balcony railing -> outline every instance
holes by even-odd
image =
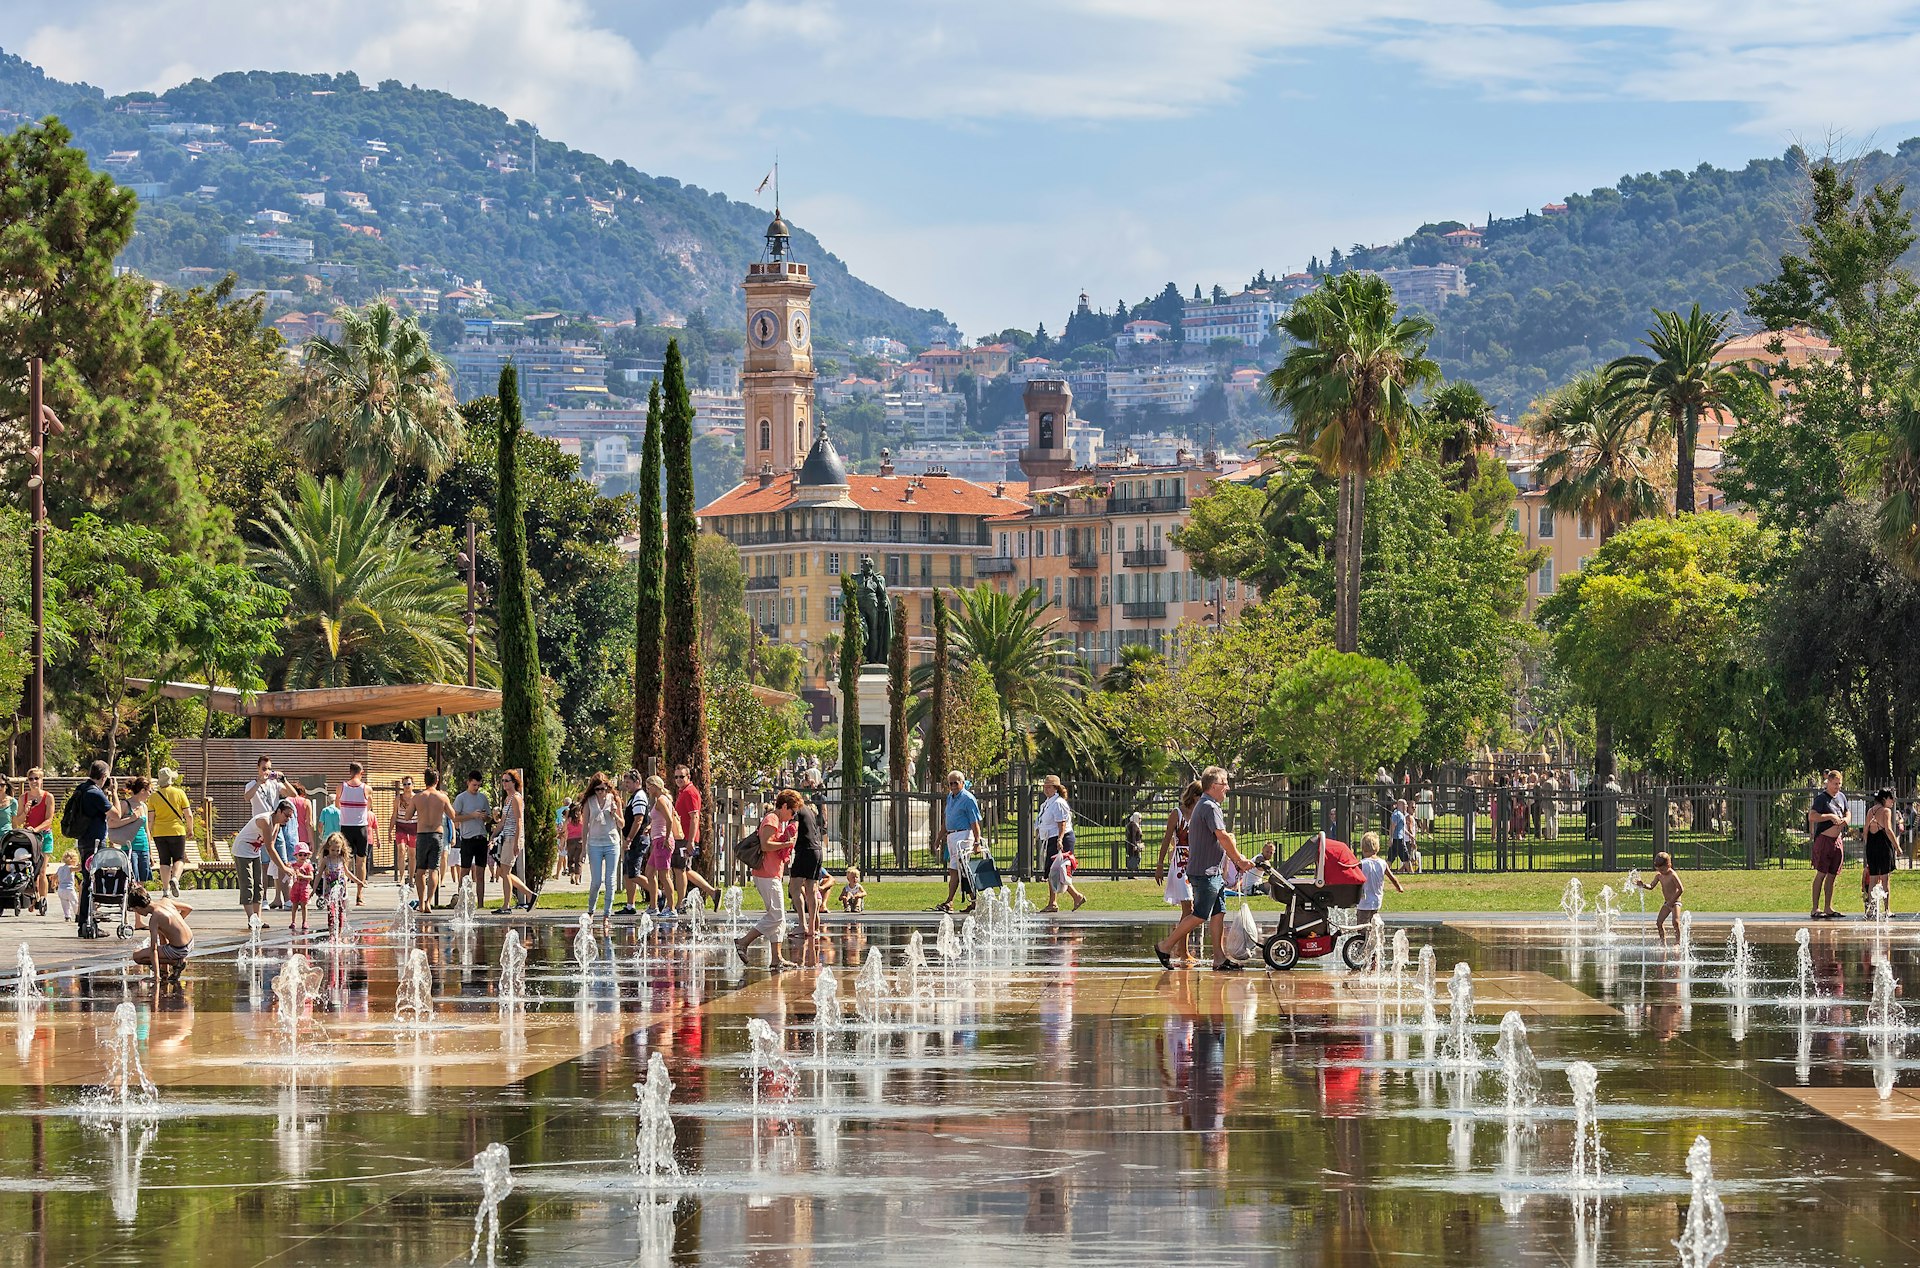
[[[977,558],[975,562],[975,575],[989,575],[1008,574],[1014,571],[1014,559],[1009,556],[994,555]]]
[[[1123,604],[1123,614],[1126,619],[1134,620],[1147,619],[1165,619],[1168,604],[1162,600],[1150,600],[1148,601],[1131,601]]]
[[[1084,571],[1097,570],[1101,563],[1101,556],[1096,552],[1082,552],[1071,554],[1067,557],[1069,569]]]
[[[1068,604],[1068,616],[1071,621],[1078,622],[1091,622],[1099,620],[1099,607],[1095,603],[1074,601]]]
[[[1175,511],[1186,508],[1187,500],[1184,493],[1179,494],[1151,497],[1113,498],[1108,500],[1108,514],[1137,514]]]
[[[779,640],[779,632],[780,628],[778,623],[762,623],[759,627],[760,633],[763,638],[775,641]]]
[[[1164,548],[1130,550],[1123,553],[1123,566],[1130,568],[1156,568],[1165,566],[1168,554]]]
[[[759,591],[776,590],[780,588],[781,578],[777,575],[762,575],[748,578],[745,583],[745,589],[750,592]]]

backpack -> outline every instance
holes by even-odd
[[[74,840],[78,839],[85,824],[79,807],[80,795],[87,785],[83,785],[68,796],[62,808],[59,823],[60,836]]]
[[[764,846],[760,838],[759,832],[757,828],[733,846],[733,855],[741,864],[751,870],[761,865],[764,855]]]

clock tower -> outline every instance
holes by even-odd
[[[766,232],[766,259],[750,265],[744,284],[746,296],[746,350],[741,379],[745,419],[744,478],[752,481],[766,469],[777,475],[798,467],[812,446],[813,370],[811,355],[810,295],[814,287],[807,265],[789,259],[790,232],[778,209]]]

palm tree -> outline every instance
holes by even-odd
[[[1659,417],[1675,442],[1676,474],[1674,500],[1676,513],[1691,513],[1696,509],[1695,462],[1700,420],[1707,411],[1725,407],[1753,376],[1743,364],[1716,364],[1715,357],[1725,345],[1726,317],[1704,314],[1697,302],[1684,318],[1674,311],[1654,310],[1655,325],[1642,342],[1653,355],[1620,357],[1607,366],[1622,391],[1648,414]]]
[[[1473,384],[1465,381],[1447,383],[1434,392],[1421,412],[1421,429],[1426,440],[1435,445],[1437,461],[1448,473],[1449,483],[1462,490],[1477,478],[1479,470],[1478,451],[1492,444],[1495,437],[1493,409]]]
[[[1434,326],[1425,316],[1400,317],[1390,286],[1375,274],[1346,273],[1333,277],[1296,303],[1276,327],[1296,344],[1264,381],[1271,405],[1291,415],[1290,445],[1313,458],[1323,471],[1340,479],[1335,526],[1335,639],[1338,650],[1357,651],[1361,553],[1366,480],[1399,464],[1409,425],[1418,417],[1410,393],[1439,379],[1439,369],[1426,353]]]
[[[822,680],[830,682],[837,676],[839,666],[839,655],[842,639],[838,632],[830,632],[823,637],[816,651],[815,671]]]
[[[1031,761],[1042,733],[1050,734],[1071,753],[1082,756],[1091,750],[1093,727],[1082,700],[1089,686],[1086,670],[1055,622],[1044,615],[1049,605],[1037,587],[1029,587],[1017,595],[1005,595],[983,583],[971,589],[955,590],[950,604],[950,654],[955,667],[978,663],[990,675],[999,705],[1002,729],[1009,756]],[[924,716],[932,666],[926,663],[915,668],[909,681],[916,700],[913,721]]]
[[[253,564],[264,578],[289,593],[288,613],[280,641],[285,653],[284,680],[288,688],[454,681],[464,673],[465,589],[450,567],[421,549],[408,522],[391,514],[387,501],[358,472],[321,482],[301,473],[292,502],[278,495],[260,526],[270,544],[256,551]]]
[[[1102,675],[1099,686],[1105,692],[1123,693],[1138,685],[1150,675],[1154,666],[1162,660],[1161,655],[1145,644],[1130,644],[1122,647],[1114,664]]]
[[[1548,448],[1537,470],[1547,505],[1559,513],[1576,514],[1593,524],[1601,542],[1632,521],[1662,513],[1664,502],[1661,469],[1667,459],[1662,445],[1651,444],[1630,399],[1624,399],[1606,371],[1592,369],[1538,401],[1525,422]]]
[[[337,341],[317,337],[306,344],[302,372],[294,378],[278,408],[291,427],[293,442],[310,468],[360,472],[374,493],[415,466],[434,476],[451,464],[463,441],[464,427],[446,371],[417,322],[382,302],[361,311],[342,309],[336,315],[342,331]]]

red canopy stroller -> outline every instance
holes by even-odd
[[[1284,909],[1278,927],[1260,943],[1263,960],[1274,970],[1289,970],[1304,958],[1320,958],[1332,952],[1338,944],[1343,962],[1355,971],[1363,966],[1366,954],[1365,932],[1363,928],[1334,925],[1329,909],[1358,905],[1365,880],[1350,847],[1319,832],[1282,864],[1268,869],[1267,892]]]

